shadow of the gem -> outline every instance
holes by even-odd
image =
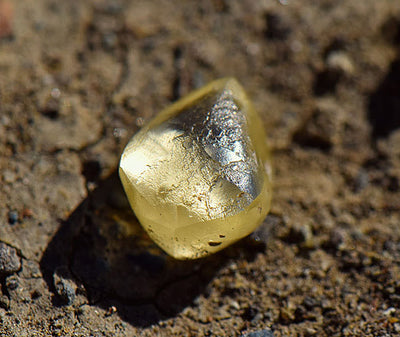
[[[400,128],[400,95],[399,97],[400,89],[400,52],[399,55],[392,63],[388,73],[385,78],[374,93],[370,96],[368,108],[368,118],[372,127],[372,133],[373,139],[385,138],[394,130]]]
[[[391,17],[385,22],[381,28],[381,32],[387,41],[391,43],[393,47],[397,49],[397,56],[392,62],[388,71],[385,77],[374,92],[370,95],[368,105],[368,114],[367,116],[372,128],[372,137],[374,141],[389,136],[391,132],[399,128],[400,128],[400,75],[400,17],[396,16],[397,17]]]
[[[121,318],[135,326],[145,327],[176,315],[192,303],[195,298],[201,294],[206,295],[207,286],[218,271],[232,259],[242,258],[252,260],[258,252],[265,248],[248,238],[220,253],[203,259],[190,261],[178,261],[168,256],[153,243],[142,229],[129,206],[116,171],[106,179],[84,200],[61,226],[49,244],[41,260],[41,268],[44,278],[54,295],[53,304],[64,305],[66,300],[59,296],[55,286],[55,277],[60,269],[68,270],[64,277],[71,278],[77,283],[83,285],[89,304],[107,309],[114,305]]]

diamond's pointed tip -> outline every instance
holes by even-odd
[[[234,95],[243,98],[241,99],[245,99],[247,96],[247,95],[243,87],[238,80],[234,77],[227,77],[222,79],[223,83],[222,87],[225,89],[231,90],[234,94]]]
[[[247,95],[244,89],[237,79],[234,77],[227,77],[219,79],[213,82],[212,82],[214,90],[221,91],[229,90],[231,93],[238,101],[247,106],[250,103],[247,97]]]

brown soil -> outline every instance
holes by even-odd
[[[400,1],[387,0],[255,1],[251,0],[163,1],[58,1],[0,0],[0,247],[0,336],[236,336],[268,328],[277,336],[393,336],[400,334]],[[128,207],[115,172],[122,149],[137,129],[172,101],[207,82],[225,76],[235,76],[248,91],[263,118],[274,154],[275,183],[272,212],[257,232],[220,253],[198,261],[178,262],[160,252],[142,231]]]

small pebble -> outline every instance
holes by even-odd
[[[17,211],[13,210],[8,212],[8,221],[10,225],[13,225],[18,222],[19,216]]]
[[[75,314],[79,316],[83,315],[86,315],[88,312],[90,308],[89,305],[84,304],[82,305],[76,309],[75,313],[77,313]]]
[[[32,210],[28,208],[25,208],[22,212],[22,217],[25,218],[32,218],[33,216],[34,215]]]
[[[5,283],[7,291],[11,292],[18,288],[19,284],[19,278],[15,275],[13,275],[6,278],[6,282]]]
[[[383,313],[385,316],[389,316],[393,315],[396,311],[397,310],[393,307],[389,307],[388,309],[383,312]]]
[[[319,332],[313,328],[306,328],[306,332],[307,336],[313,336],[317,334]]]
[[[272,330],[268,329],[263,329],[265,330],[261,330],[257,331],[242,335],[242,337],[274,337]]]
[[[303,301],[303,305],[307,308],[305,309],[311,310],[315,307],[319,305],[318,301],[314,298],[309,296],[306,296]]]
[[[68,270],[64,267],[59,267],[56,271],[53,276],[54,276],[54,284],[56,291],[60,298],[65,304],[70,305],[74,302],[76,295],[76,289],[77,287],[75,283],[72,279],[72,276]]]
[[[2,242],[0,242],[0,276],[9,275],[14,273],[18,271],[21,267],[21,262],[16,249]]]
[[[237,301],[233,300],[230,301],[230,306],[235,309],[238,310],[240,310],[240,305]]]
[[[111,316],[112,315],[117,312],[117,308],[114,306],[110,306],[112,307],[109,307],[105,315],[107,317]]]
[[[258,309],[254,307],[249,307],[245,309],[243,314],[242,317],[244,320],[249,321],[253,321],[255,318],[259,313]]]
[[[352,61],[348,55],[345,52],[341,51],[335,51],[333,52],[332,52],[328,55],[326,63],[329,68],[334,70],[338,70],[345,74],[353,74],[354,70],[354,66]]]

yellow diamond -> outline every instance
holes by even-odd
[[[121,157],[119,173],[131,206],[142,225],[154,241],[169,254],[178,259],[195,259],[215,252],[250,234],[264,219],[270,208],[271,190],[269,154],[263,124],[239,83],[234,79],[228,78],[215,81],[183,98],[156,116],[130,140]]]

